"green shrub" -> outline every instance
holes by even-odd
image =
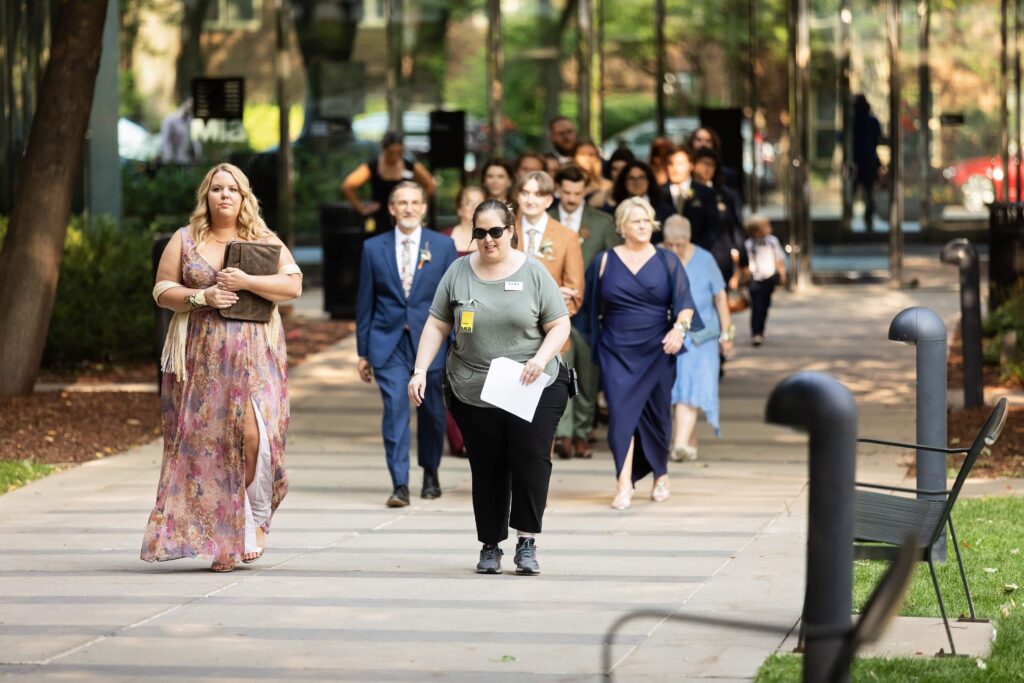
[[[209,166],[200,164],[193,167],[178,165],[154,166],[143,163],[127,163],[122,165],[123,211],[125,225],[133,231],[150,230],[157,232],[169,232],[186,224],[190,214],[195,205],[195,194]]]
[[[151,263],[152,235],[150,231],[121,230],[108,218],[95,219],[90,226],[83,217],[74,217],[68,229],[61,264],[58,289],[44,355],[44,365],[58,365],[84,361],[108,362],[141,360],[153,356],[154,306],[151,296],[153,277]]]
[[[986,318],[983,325],[983,346],[984,360],[986,364],[999,366],[1004,379],[1024,384],[1024,290],[1017,288],[1014,293]]]

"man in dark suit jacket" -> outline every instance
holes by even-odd
[[[587,437],[593,428],[596,413],[599,382],[598,370],[591,360],[591,350],[575,326],[577,319],[574,315],[569,350],[562,354],[563,362],[577,370],[579,393],[569,402],[556,430],[555,453],[564,459],[574,456],[585,458],[592,456]],[[549,210],[549,214],[563,225],[577,233],[583,257],[584,273],[598,254],[622,243],[622,238],[616,233],[613,216],[587,205],[585,200],[586,176],[580,168],[570,164],[555,175],[556,188],[559,193],[558,203]]]
[[[710,188],[695,182],[692,177],[692,162],[687,151],[681,147],[675,149],[669,156],[667,170],[669,182],[661,187],[661,200],[656,210],[656,220],[663,223],[671,214],[678,213],[686,217],[691,222],[692,242],[698,246],[710,250],[718,238],[718,214],[715,193]],[[661,231],[654,233],[652,241],[661,242]]]
[[[410,444],[408,384],[410,373],[426,372],[428,377],[425,400],[417,410],[418,462],[424,471],[421,497],[431,499],[442,495],[437,473],[444,441],[446,416],[440,389],[445,355],[443,348],[429,368],[414,368],[415,354],[436,288],[442,276],[457,256],[454,242],[448,237],[422,227],[421,223],[427,209],[426,197],[421,187],[410,181],[402,181],[391,192],[388,209],[397,224],[394,229],[367,240],[363,246],[357,302],[357,342],[360,376],[367,384],[376,378],[384,403],[382,428],[387,462],[394,490],[387,503],[390,508],[409,505],[409,454]]]

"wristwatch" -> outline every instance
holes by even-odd
[[[685,336],[688,332],[691,326],[689,321],[685,321],[681,323],[677,322],[673,324],[673,328],[681,332]]]

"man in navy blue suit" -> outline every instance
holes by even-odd
[[[394,229],[367,240],[363,247],[357,303],[357,328],[358,368],[362,381],[369,383],[376,378],[384,403],[382,427],[387,462],[393,485],[393,493],[387,501],[389,508],[409,505],[410,406],[407,389],[410,374],[425,372],[428,378],[425,400],[417,410],[417,445],[418,463],[424,469],[421,497],[429,499],[441,496],[438,473],[445,433],[446,416],[440,388],[445,356],[443,348],[429,368],[414,368],[416,351],[435,291],[442,276],[457,256],[454,242],[448,237],[422,227],[422,220],[427,210],[425,193],[417,183],[403,180],[390,194],[388,209],[396,224]]]
[[[656,208],[656,220],[663,224],[668,217],[676,213],[680,214],[687,218],[691,224],[693,243],[714,253],[715,245],[721,240],[716,197],[712,189],[694,180],[691,175],[693,166],[688,152],[684,148],[680,147],[673,150],[668,159],[667,172],[669,182],[661,187],[661,202]],[[654,232],[653,241],[661,242],[661,231]]]

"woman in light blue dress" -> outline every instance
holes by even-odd
[[[697,313],[705,323],[704,329],[687,335],[685,342],[685,352],[676,357],[676,378],[671,395],[675,426],[671,456],[673,460],[695,460],[697,456],[696,422],[699,410],[703,411],[708,421],[719,436],[718,391],[720,367],[720,353],[727,354],[731,349],[734,330],[730,317],[724,280],[712,253],[690,242],[691,229],[688,219],[676,214],[667,220],[663,228],[664,246],[677,254],[684,265]]]

